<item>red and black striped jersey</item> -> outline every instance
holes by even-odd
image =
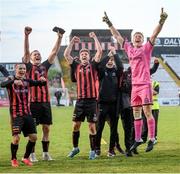
[[[97,78],[97,63],[94,61],[93,61],[86,65],[85,66],[80,63],[76,61],[73,61],[73,64],[72,62],[71,67],[77,82],[77,97],[78,99],[93,98],[97,98],[96,82]]]
[[[46,82],[36,81],[30,80],[32,79],[27,79],[21,80],[23,83],[23,85],[18,85],[14,84],[14,81],[19,79],[14,78],[14,80],[10,80],[11,79],[2,82],[1,85],[1,87],[6,87],[8,92],[10,104],[10,114],[14,119],[16,116],[20,116],[31,115],[30,108],[30,87],[33,86],[39,86],[46,85]]]
[[[30,62],[26,64],[27,72],[27,77],[33,80],[40,80],[38,79],[42,76],[45,77],[47,82],[45,86],[41,86],[31,87],[30,90],[31,95],[30,100],[32,102],[50,102],[50,96],[48,86],[48,70],[52,64],[49,63],[48,60],[46,60],[38,66],[31,63]]]

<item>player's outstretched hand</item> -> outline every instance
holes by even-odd
[[[155,58],[154,61],[155,64],[158,64],[159,63],[159,59],[157,58]]]
[[[164,11],[163,7],[162,9],[161,7],[161,11],[159,24],[163,25],[165,22],[168,16],[169,15],[165,12]]]
[[[104,15],[102,19],[103,19],[103,23],[104,21],[110,28],[112,26],[112,22],[108,19],[110,18],[108,17],[106,12],[104,12]]]

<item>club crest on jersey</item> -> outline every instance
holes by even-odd
[[[35,74],[39,74],[39,71],[37,70],[34,71]]]
[[[116,75],[115,71],[114,73],[113,71],[112,76],[115,77]]]
[[[94,122],[98,121],[97,120],[97,116],[98,115],[94,114],[93,119]]]
[[[147,97],[144,99],[144,103],[147,104],[150,102],[148,98]]]
[[[40,67],[39,73],[42,75],[44,75],[46,70],[45,67],[41,66]]]
[[[23,82],[24,86],[27,86],[29,84],[25,81]]]

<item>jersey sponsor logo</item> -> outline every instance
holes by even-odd
[[[17,93],[28,93],[28,89],[15,89],[13,90]]]
[[[38,72],[42,75],[45,75],[46,70],[44,66],[40,66],[40,72]]]

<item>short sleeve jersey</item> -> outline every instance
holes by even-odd
[[[130,43],[126,41],[125,41],[123,46],[127,54],[129,59],[129,63],[131,67],[132,77],[132,84],[149,84],[151,83],[150,76],[150,61],[151,55],[153,48],[153,46],[151,42],[149,41],[145,44],[142,46],[138,48],[132,47],[134,46]]]
[[[94,61],[93,61],[86,65],[85,66],[80,63],[76,61],[72,61],[74,62],[71,65],[72,71],[74,72],[74,76],[77,82],[77,97],[78,99],[93,98],[97,98],[97,92],[95,84],[96,84],[97,74],[97,63]]]
[[[28,78],[32,79],[33,80],[39,80],[41,76],[45,77],[47,81],[46,85],[44,86],[34,86],[30,88],[31,94],[31,102],[50,102],[50,96],[48,86],[48,71],[51,65],[48,61],[48,59],[38,66],[34,65],[31,63],[30,62],[26,64],[27,70],[27,74]]]

